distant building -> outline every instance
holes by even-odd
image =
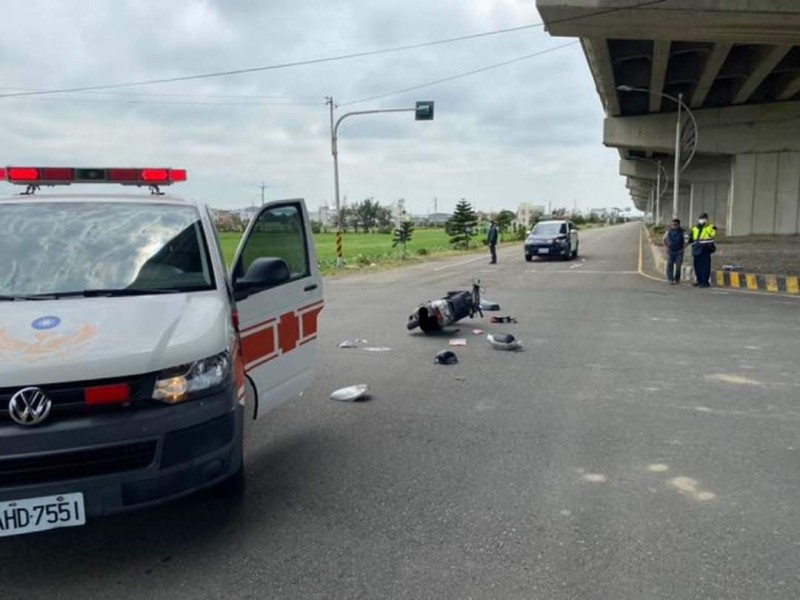
[[[412,215],[411,219],[416,227],[443,227],[450,218],[452,218],[452,214],[446,213],[433,213],[426,215]]]
[[[528,203],[521,203],[518,208],[515,221],[512,225],[521,226],[529,230],[535,222],[545,213],[545,207]]]
[[[328,228],[336,226],[337,212],[335,207],[327,206],[321,206],[318,210],[318,219],[323,228]]]
[[[427,222],[429,226],[443,226],[451,219],[453,215],[449,213],[433,213],[427,216]]]

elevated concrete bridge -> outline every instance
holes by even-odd
[[[716,224],[730,235],[800,234],[800,0],[537,0],[537,6],[548,32],[555,37],[579,37],[605,110],[604,144],[620,152],[620,174],[627,178],[630,194],[638,209],[649,212],[656,202],[655,181],[660,161],[671,177],[659,209],[662,222],[672,217],[672,180],[677,104],[662,95],[682,96],[698,121],[698,154],[681,176],[678,216],[686,223],[702,211],[708,212]],[[620,86],[650,90],[645,93],[619,91]]]

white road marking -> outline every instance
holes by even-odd
[[[548,270],[540,270],[532,269],[528,272],[533,273],[562,274],[591,274],[614,275],[638,275],[638,271],[620,270],[615,271],[613,270],[604,271],[600,270],[582,270],[578,271]]]
[[[584,480],[591,483],[606,483],[607,479],[606,475],[602,474],[597,474],[591,473],[589,474],[585,474],[583,477]]]
[[[484,256],[480,256],[475,258],[467,260],[449,264],[433,269],[434,272],[438,272],[444,270],[480,261],[488,261],[488,257]]]
[[[680,476],[669,481],[670,485],[675,488],[681,493],[697,500],[705,501],[710,500],[715,498],[715,494],[705,491],[698,490],[698,482],[691,478]]]
[[[732,384],[742,385],[759,386],[763,385],[761,382],[742,376],[730,374],[714,374],[706,376],[709,379]]]
[[[658,473],[665,472],[669,470],[669,466],[665,464],[659,464],[661,463],[657,464],[652,464],[648,466],[648,471],[651,472]]]

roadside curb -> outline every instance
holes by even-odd
[[[734,271],[714,270],[712,274],[711,282],[714,287],[766,292],[773,294],[783,294],[796,296],[800,295],[800,277],[795,276],[771,275]],[[657,270],[665,277],[667,261],[662,249],[649,242]],[[682,268],[681,281],[690,281],[694,279],[693,267],[684,265]]]

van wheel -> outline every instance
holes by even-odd
[[[572,258],[577,258],[578,256],[578,246],[576,246],[576,247],[572,254]]]
[[[573,254],[573,252],[570,247],[568,250],[565,254],[564,253],[563,260],[568,261],[572,258]]]
[[[532,255],[526,254],[525,255],[525,259],[527,262],[531,262],[532,260]]]

